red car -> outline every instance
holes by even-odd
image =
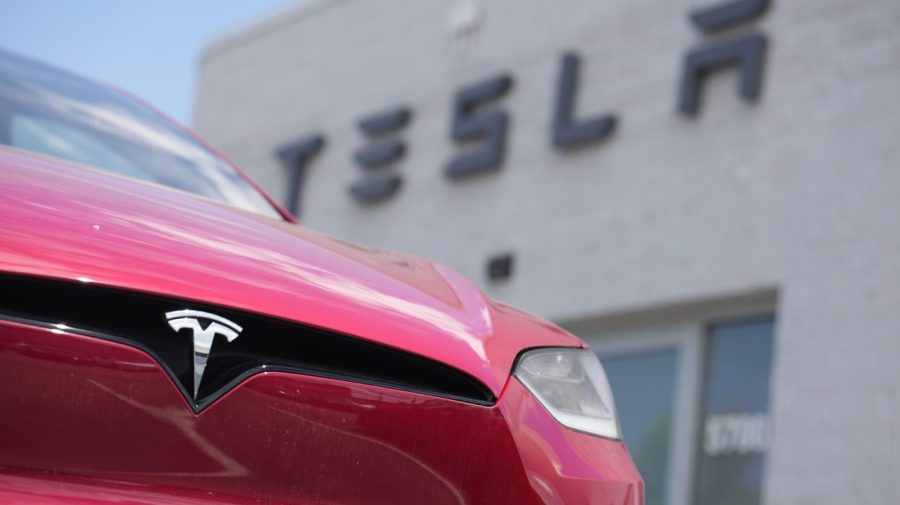
[[[325,504],[643,504],[643,484],[621,440],[612,397],[601,364],[581,340],[546,322],[483,296],[469,281],[444,266],[410,256],[356,246],[305,229],[224,158],[188,132],[120,92],[8,53],[0,53],[0,324],[0,503],[181,504],[232,503]]]

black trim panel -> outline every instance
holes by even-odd
[[[155,359],[174,380],[196,413],[200,411],[246,378],[263,371],[282,371],[333,378],[417,392],[482,405],[491,405],[497,400],[488,388],[468,374],[433,360],[343,334],[241,311],[190,301],[80,283],[0,275],[0,318],[45,327],[66,324],[67,331],[127,344],[143,350]],[[176,332],[170,328],[164,316],[166,312],[182,309],[206,311],[226,318],[244,327],[239,337],[230,342],[220,335],[215,337],[196,402],[193,397],[193,339],[190,331]]]

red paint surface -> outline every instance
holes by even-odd
[[[2,321],[0,333],[0,502],[45,503],[184,503],[417,504],[580,503],[639,504],[640,480],[621,443],[570,432],[555,422],[516,380],[511,381],[503,398],[491,408],[378,387],[287,373],[263,373],[247,380],[196,416],[166,374],[147,354],[126,345],[63,332]]]
[[[580,346],[582,342],[556,327],[489,300],[461,275],[439,264],[398,253],[368,249],[341,242],[292,224],[245,212],[183,192],[12,149],[0,148],[0,272],[77,280],[217,304],[339,331],[438,360],[473,375],[499,396],[517,354],[524,348],[539,346]]]
[[[573,431],[560,425],[517,379],[512,378],[499,405],[515,441],[526,473],[534,490],[546,504],[644,504],[643,483],[623,443]]]
[[[562,428],[509,373],[517,354],[528,347],[584,345],[581,341],[550,324],[484,297],[471,283],[446,267],[401,254],[361,248],[320,235],[295,225],[247,213],[185,193],[6,148],[0,150],[0,272],[72,280],[211,303],[331,329],[438,360],[475,376],[500,397],[496,405],[487,407],[373,386],[287,373],[264,373],[247,379],[198,415],[194,414],[170,378],[150,356],[130,346],[69,333],[0,321],[0,503],[159,503],[193,505],[216,503],[366,504],[583,504],[640,505],[643,486],[622,444]]]

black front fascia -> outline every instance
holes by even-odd
[[[194,410],[198,412],[247,377],[263,371],[285,371],[378,385],[485,405],[493,404],[496,399],[490,390],[468,374],[433,360],[343,334],[260,315],[196,302],[80,283],[24,277],[0,275],[0,317],[48,327],[64,324],[68,331],[124,343],[142,349],[156,359],[176,383]],[[173,331],[165,317],[166,312],[186,309],[209,312],[228,319],[243,327],[239,337],[229,342],[221,334],[215,337],[196,400],[193,396],[193,334],[190,330]]]

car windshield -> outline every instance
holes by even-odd
[[[183,190],[241,208],[276,217],[281,216],[256,189],[226,162],[158,113],[123,94],[65,72],[0,51],[0,143],[88,165],[105,170]]]

